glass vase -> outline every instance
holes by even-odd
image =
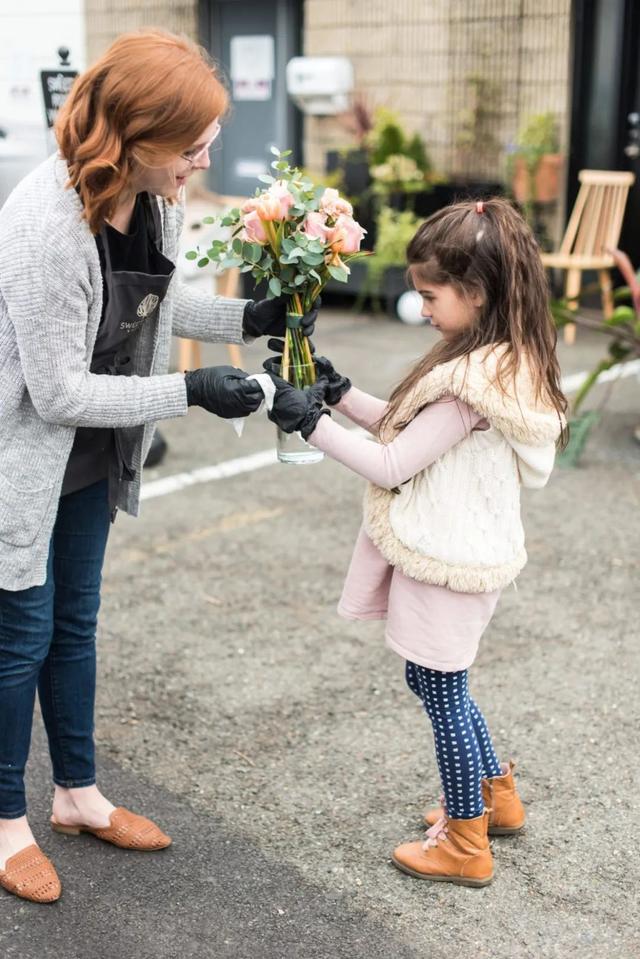
[[[316,380],[316,372],[307,338],[302,333],[300,326],[301,315],[289,313],[287,317],[287,328],[285,338],[285,348],[282,359],[281,376],[298,389],[304,389],[314,384]],[[279,461],[286,464],[305,465],[320,462],[325,454],[305,441],[299,432],[287,433],[277,428],[277,456]]]

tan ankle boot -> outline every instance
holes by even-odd
[[[483,801],[487,809],[490,809],[488,832],[489,836],[500,836],[517,834],[523,827],[525,822],[525,813],[513,776],[514,763],[510,761],[508,765],[502,763],[503,775],[482,780],[482,791]],[[445,809],[441,806],[428,811],[424,818],[426,824],[431,827],[441,818]]]
[[[417,878],[477,887],[489,884],[493,877],[493,861],[487,834],[489,814],[486,810],[483,815],[474,819],[458,820],[448,819],[445,814],[428,830],[426,840],[404,844],[396,848],[392,855],[392,862],[401,870]]]

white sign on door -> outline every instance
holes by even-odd
[[[230,70],[233,87],[233,99],[237,101],[241,100],[264,101],[271,98],[275,66],[274,38],[270,35],[234,36],[230,42]]]

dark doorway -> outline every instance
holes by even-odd
[[[574,0],[573,13],[574,59],[568,191],[568,213],[572,207],[577,191],[577,172],[583,168],[619,170],[629,170],[635,173],[636,181],[630,192],[619,246],[628,253],[636,267],[640,269],[640,5],[637,0]]]
[[[221,148],[213,151],[209,187],[219,193],[242,196],[253,194],[260,174],[273,172],[268,168],[274,156],[269,152],[272,145],[293,150],[293,161],[300,164],[302,118],[286,93],[285,71],[288,59],[301,53],[302,0],[200,0],[200,40],[221,66],[227,79],[231,98],[231,109],[221,136]]]

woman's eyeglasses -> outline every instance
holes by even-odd
[[[221,126],[218,125],[214,135],[209,142],[199,149],[191,150],[187,150],[179,156],[192,166],[211,149],[212,145],[219,135],[221,131]]]

